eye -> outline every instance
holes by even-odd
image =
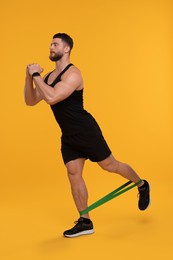
[[[58,43],[54,43],[56,42],[50,44],[52,45],[49,46],[53,46],[55,47],[59,44]]]

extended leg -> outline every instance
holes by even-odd
[[[99,166],[105,170],[111,172],[116,173],[127,179],[132,181],[132,182],[136,183],[140,181],[140,177],[137,174],[128,164],[120,162],[115,159],[112,154],[109,157],[104,160],[100,162],[98,162]],[[143,181],[139,186],[139,187],[143,185],[144,183]]]
[[[107,171],[116,173],[129,180],[135,183],[137,183],[140,181],[140,177],[138,175],[128,164],[117,161],[113,156],[114,155],[110,155],[109,157],[102,161],[97,163],[105,170],[107,170]],[[139,197],[138,206],[140,210],[144,210],[147,209],[150,203],[150,190],[149,183],[145,180],[143,180],[138,186],[139,193]]]

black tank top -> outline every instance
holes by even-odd
[[[81,132],[95,124],[97,124],[95,120],[83,107],[83,89],[79,90],[77,90],[72,93],[68,98],[53,105],[50,105],[56,120],[60,127],[63,135],[73,135],[77,133]],[[49,86],[54,87],[60,80],[61,82],[61,76],[74,64],[70,64],[65,67],[65,68]],[[48,79],[50,75],[53,72],[51,72],[46,76],[45,81],[47,85]]]

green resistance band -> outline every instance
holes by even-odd
[[[81,216],[98,207],[105,203],[122,194],[135,187],[136,186],[138,186],[142,181],[141,179],[140,181],[134,184],[130,185],[132,182],[133,181],[129,181],[124,184],[113,191],[97,201],[89,206],[84,210],[80,212],[80,216]],[[125,188],[126,186],[130,186],[129,187]]]

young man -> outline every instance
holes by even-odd
[[[80,212],[87,208],[87,202],[88,198],[87,189],[82,175],[84,164],[86,159],[89,159],[94,162],[97,162],[100,167],[107,171],[116,173],[129,180],[135,183],[139,182],[140,178],[134,170],[127,164],[117,161],[113,156],[108,146],[96,121],[83,107],[83,90],[84,86],[82,76],[78,68],[71,64],[70,59],[70,53],[73,47],[73,41],[70,36],[64,33],[56,33],[53,37],[50,47],[50,53],[49,57],[51,61],[55,62],[55,69],[42,78],[40,74],[44,71],[38,64],[29,64],[26,69],[25,94],[25,100],[26,104],[32,106],[43,100],[50,105],[56,120],[60,127],[62,132],[61,143],[61,149],[62,155],[67,171],[73,197],[78,211]],[[73,228],[64,232],[64,236],[69,237],[73,237],[81,235],[94,233],[93,224],[88,213],[81,216]],[[149,184],[144,179],[138,187],[139,193],[139,197],[138,206],[140,210],[145,210],[148,206],[150,201],[149,190]]]

